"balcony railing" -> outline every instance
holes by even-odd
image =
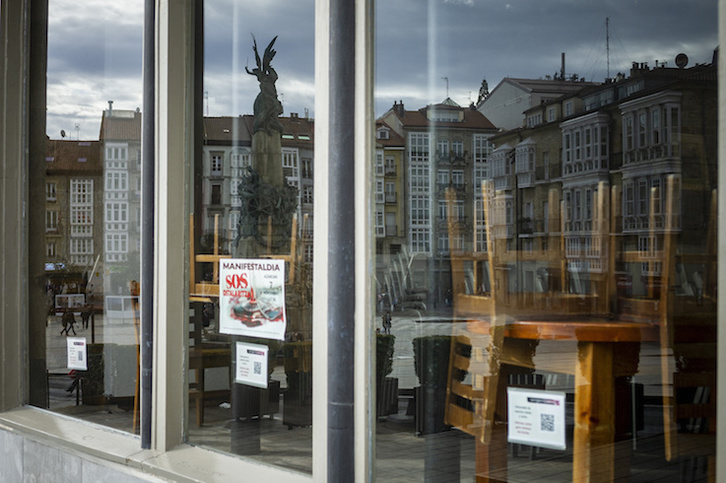
[[[525,188],[530,187],[534,185],[534,175],[531,171],[526,173],[521,173],[517,175],[517,182],[519,188]]]

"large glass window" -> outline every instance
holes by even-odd
[[[44,260],[43,271],[32,276],[44,279],[43,309],[32,312],[30,323],[32,337],[30,386],[31,403],[67,415],[130,432],[138,431],[139,337],[139,318],[136,287],[139,279],[139,241],[138,216],[140,204],[138,189],[140,176],[138,166],[128,164],[128,159],[137,159],[140,150],[141,54],[143,2],[133,1],[120,6],[106,3],[76,4],[62,0],[51,0],[48,6],[48,43],[46,140],[32,140],[34,149],[40,144],[45,145],[45,171],[42,176],[46,194],[45,239],[31,240],[29,257]]]
[[[467,0],[378,2],[375,30],[364,12],[356,21],[356,66],[365,65],[348,97],[327,99],[342,59],[323,55],[336,42],[320,33],[338,22],[326,1],[316,3],[316,30],[311,2],[231,2],[161,3],[156,30],[156,103],[155,124],[156,210],[141,209],[141,169],[140,2],[111,5],[50,0],[46,102],[44,57],[18,32],[0,57],[2,92],[30,94],[31,102],[2,98],[0,132],[3,136],[2,172],[3,286],[8,303],[2,310],[2,408],[0,436],[15,447],[32,438],[35,451],[104,464],[104,459],[171,478],[203,479],[206,471],[222,479],[268,475],[296,481],[325,479],[324,460],[340,450],[361,480],[395,481],[550,480],[598,481],[708,480],[715,472],[717,293],[717,95],[715,1],[678,7],[643,0],[622,15],[621,6],[488,4]],[[353,330],[336,341],[356,356],[342,376],[323,354],[337,348],[332,331],[322,338],[330,305],[317,286],[313,321],[313,280],[335,299],[333,224],[333,166],[352,167],[338,181],[355,174],[355,230],[350,265],[356,295],[344,300]],[[154,275],[154,342],[153,412],[139,413],[139,345],[138,293],[141,217],[154,212]],[[558,45],[582,45],[598,24],[620,30],[638,64],[607,58],[607,72],[576,49],[561,56]],[[353,379],[355,448],[330,447],[334,401],[320,396]],[[358,111],[372,75],[366,54],[374,31],[376,47],[375,125],[340,130],[344,144],[327,136],[349,120],[329,122],[333,111],[355,106],[357,123],[372,120]],[[142,415],[155,434],[150,453],[140,448],[134,435]],[[527,153],[525,173],[516,168],[518,146],[529,138],[543,156]],[[341,144],[355,147],[354,163],[327,153]],[[315,154],[313,91],[319,96],[319,151]],[[19,17],[28,14],[26,1],[2,0]],[[313,257],[312,204],[316,204],[319,242]],[[27,401],[50,411],[19,407]],[[486,73],[471,59],[486,59]],[[23,472],[38,463],[26,457]],[[318,77],[312,80],[314,50]]]
[[[311,2],[279,2],[256,4],[212,0],[204,2],[204,38],[203,117],[195,121],[203,125],[204,137],[199,139],[193,204],[191,250],[188,389],[188,442],[305,473],[312,473],[312,244],[314,129],[314,9]],[[377,185],[377,200],[383,203],[383,179]],[[383,229],[382,212],[377,219],[379,230]],[[230,159],[231,173],[223,166]],[[377,169],[383,175],[383,159]]]
[[[707,458],[693,458],[685,442],[695,438],[706,446],[714,441],[715,413],[716,248],[714,199],[717,139],[709,121],[717,116],[715,1],[690,9],[645,2],[627,7],[586,4],[494,5],[485,2],[432,0],[416,8],[406,2],[377,3],[376,124],[390,127],[390,138],[401,138],[402,170],[409,179],[397,192],[409,227],[398,251],[376,244],[377,313],[371,321],[376,334],[376,473],[379,481],[595,481],[705,478],[713,472],[713,446]],[[638,12],[675,27],[667,34],[636,21]],[[618,49],[605,38],[617,32],[628,46],[628,62],[613,56]],[[559,45],[587,45],[591,55],[574,49],[561,54]],[[687,38],[692,50],[675,58]],[[487,59],[485,72],[470,59]],[[541,25],[526,19],[547,17]]]

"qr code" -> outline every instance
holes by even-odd
[[[541,414],[540,416],[541,430],[545,432],[555,432],[555,416],[552,414]]]
[[[256,375],[260,375],[262,371],[262,366],[261,362],[255,362],[254,361],[253,372]]]
[[[83,352],[78,352],[78,359],[79,361],[83,361]]]

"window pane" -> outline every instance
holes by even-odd
[[[706,451],[712,459],[689,459],[684,440],[698,437],[702,445],[712,444],[715,430],[716,230],[715,204],[717,88],[714,50],[717,46],[716,1],[707,2],[694,9],[642,2],[627,8],[597,4],[529,4],[431,0],[415,7],[409,2],[378,2],[376,16],[376,131],[387,130],[387,139],[376,138],[377,158],[396,160],[396,171],[372,171],[371,184],[386,182],[386,204],[376,203],[376,212],[400,225],[396,232],[376,230],[376,318],[370,322],[376,333],[376,456],[376,473],[379,481],[525,481],[534,477],[550,481],[586,481],[583,472],[603,474],[603,481],[677,479],[683,464],[704,480],[713,468],[713,445]],[[681,27],[669,33],[634,20],[639,12]],[[630,62],[623,62],[617,44],[605,42],[616,35],[627,41]],[[575,48],[561,54],[560,45],[587,45],[590,55]],[[691,46],[686,56],[674,57],[685,42]]]
[[[310,2],[247,3],[210,0],[205,2],[203,116],[204,138],[200,139],[194,205],[192,245],[195,257],[190,284],[188,442],[308,473],[312,473],[312,242],[314,123],[313,115],[314,7]]]
[[[62,0],[51,0],[49,4],[46,139],[32,141],[45,146],[45,239],[31,241],[30,256],[44,258],[45,304],[47,309],[43,320],[31,320],[31,359],[39,362],[31,365],[31,400],[33,404],[67,415],[130,432],[138,430],[136,408],[138,400],[138,319],[136,283],[139,279],[139,216],[132,216],[139,208],[139,192],[129,188],[136,185],[140,175],[137,156],[140,151],[141,59],[143,2],[135,0],[117,5],[106,2],[75,3]]]

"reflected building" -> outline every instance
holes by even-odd
[[[509,291],[522,293],[545,292],[547,287],[575,294],[617,294],[627,297],[656,296],[664,262],[656,255],[664,250],[665,236],[672,229],[680,235],[679,252],[708,252],[706,227],[711,220],[711,191],[716,185],[716,68],[714,64],[682,68],[634,64],[628,76],[621,74],[599,86],[590,85],[523,111],[522,125],[491,138],[496,147],[490,158],[491,176],[495,203],[503,204],[501,220],[493,216],[493,232],[498,239],[505,239],[507,249],[522,254],[522,259],[509,272]],[[703,293],[716,281],[705,279],[703,263],[690,268],[681,263],[676,269],[675,292],[686,295]],[[526,255],[537,251],[556,253],[560,263],[544,263]],[[640,252],[643,262],[635,263],[615,259],[616,252]],[[671,175],[675,181],[672,202],[669,206],[666,184]],[[616,263],[615,278],[607,279]],[[610,308],[606,305],[600,308],[606,313]]]
[[[387,269],[391,264],[391,260],[401,255],[402,249],[406,242],[405,206],[404,189],[404,168],[405,142],[403,137],[382,121],[376,121],[376,130],[375,193],[375,229],[377,261],[376,279],[378,292],[382,294],[390,294],[394,283],[392,276]]]
[[[100,141],[84,141],[48,140],[46,156],[45,209],[46,270],[53,293],[85,293],[87,286],[95,285],[96,293],[103,293],[102,278],[94,275],[100,270],[99,259],[103,253],[103,214],[97,212],[97,207],[102,206],[103,194],[103,175],[102,150]]]
[[[109,108],[103,112],[99,138],[102,146],[104,175],[104,206],[104,230],[105,294],[110,295],[128,295],[131,281],[137,280],[140,266],[141,214],[141,113],[139,109],[133,110],[113,109],[113,101],[109,101]]]
[[[584,86],[596,86],[596,83],[588,82],[574,74],[567,79],[564,75],[564,63],[561,71],[558,75],[547,76],[543,79],[505,78],[489,93],[480,100],[477,106],[478,110],[500,129],[509,130],[521,127],[524,120],[529,125],[553,121],[553,112],[542,113],[538,111],[524,118],[523,114],[530,109],[560,98],[565,95],[579,92]],[[570,116],[574,111],[574,104],[565,103],[559,115]]]
[[[213,248],[215,217],[217,218],[220,249],[223,253],[232,253],[235,236],[240,217],[241,198],[239,191],[239,185],[248,167],[252,167],[252,131],[254,116],[245,115],[236,117],[204,117],[204,140],[202,156],[202,229],[201,250],[211,252]],[[313,163],[314,145],[314,121],[308,117],[301,117],[295,112],[288,117],[279,117],[283,130],[281,137],[283,174],[288,183],[298,188],[298,232],[303,260],[308,263],[312,262]]]
[[[418,110],[406,110],[402,102],[394,102],[394,106],[379,118],[379,125],[388,127],[403,139],[403,194],[405,198],[404,213],[408,224],[404,227],[406,240],[393,277],[398,279],[398,304],[444,304],[447,299],[447,292],[451,285],[449,248],[464,249],[480,243],[481,226],[476,214],[475,205],[481,201],[481,182],[487,171],[486,160],[491,148],[488,140],[497,130],[489,120],[472,106],[464,108],[448,98],[439,104],[429,105]],[[453,206],[452,212],[457,235],[453,240],[449,240],[449,200]],[[416,280],[418,286],[412,285],[411,280]]]

